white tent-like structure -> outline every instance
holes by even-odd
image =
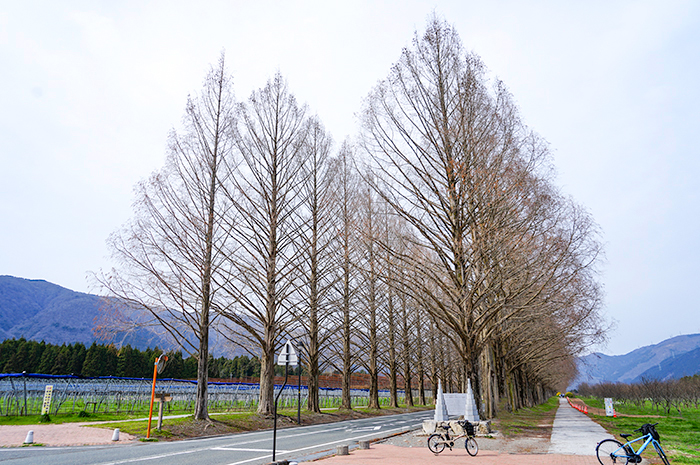
[[[449,421],[449,415],[456,416],[462,416],[467,420],[473,423],[478,423],[480,420],[478,410],[470,380],[468,382],[467,393],[458,393],[444,394],[441,383],[439,380],[435,408],[434,421],[439,422]]]
[[[465,408],[464,418],[470,422],[479,422],[480,420],[477,406],[474,399],[474,394],[471,386],[471,382],[472,381],[468,380],[468,387],[466,395],[466,399]]]
[[[441,382],[439,379],[436,399],[434,421],[439,422],[448,421],[449,417],[448,416],[447,406],[446,406],[442,387]]]

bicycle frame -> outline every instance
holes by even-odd
[[[454,445],[455,441],[464,437],[469,437],[466,433],[461,434],[451,437],[449,433],[451,431],[455,433],[450,426],[439,426],[445,430],[441,433],[443,437],[443,441],[451,450]]]
[[[655,449],[658,451],[659,449],[663,451],[659,443],[652,438],[651,434],[647,434],[638,438],[625,442],[622,447],[613,452],[614,456],[623,458],[630,457],[630,450],[635,456],[640,456],[649,445],[653,443]],[[644,440],[644,443],[635,451],[632,444]],[[627,449],[629,446],[629,451]]]

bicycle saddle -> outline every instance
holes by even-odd
[[[625,439],[627,439],[633,435],[630,434],[622,433],[619,435]]]

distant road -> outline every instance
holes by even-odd
[[[272,430],[209,438],[172,442],[142,443],[123,445],[68,447],[56,448],[33,447],[0,449],[0,461],[15,464],[73,465],[77,464],[94,465],[109,465],[134,464],[155,465],[159,464],[178,465],[208,464],[215,465],[257,465],[269,463],[272,459]],[[277,447],[276,460],[298,460],[328,450],[334,450],[339,445],[348,445],[358,441],[380,438],[420,427],[424,419],[432,419],[434,414],[432,410],[420,412],[385,416],[320,425],[285,428],[277,430]]]

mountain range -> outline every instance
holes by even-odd
[[[0,340],[23,337],[28,340],[44,341],[48,343],[57,344],[81,342],[88,346],[93,342],[112,342],[103,340],[95,333],[94,328],[104,301],[100,296],[73,291],[42,280],[32,280],[8,276],[0,276]],[[645,378],[667,380],[700,373],[700,333],[673,337],[657,344],[639,348],[625,355],[612,356],[597,352],[578,358],[579,375],[569,388],[574,388],[584,382],[591,384],[602,382],[614,382],[633,383]],[[158,346],[164,349],[172,349],[174,345],[147,328],[116,335],[114,341],[119,345],[130,345],[141,350]],[[231,349],[222,350],[223,344],[217,343],[218,336],[212,332],[210,346],[215,356],[230,355]]]
[[[94,331],[95,323],[99,316],[99,309],[105,302],[100,296],[73,291],[43,280],[32,280],[8,276],[0,276],[0,340],[23,337],[28,340],[44,341],[53,344],[73,343],[80,342],[88,346],[93,342],[110,342],[99,337]],[[171,348],[169,344],[155,333],[144,328],[139,330],[116,334],[115,339],[120,345],[129,344],[133,347],[141,349],[158,346],[162,348]]]
[[[657,344],[641,347],[623,355],[611,356],[597,352],[581,357],[578,362],[579,375],[570,387],[574,388],[584,382],[591,384],[606,382],[637,383],[643,378],[664,380],[675,379],[700,373],[700,334],[690,334],[677,336],[663,341]]]

